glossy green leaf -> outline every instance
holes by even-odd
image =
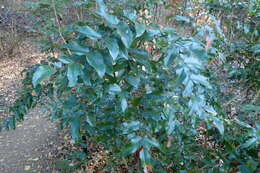
[[[125,147],[121,153],[122,156],[124,157],[129,155],[135,153],[140,146],[140,144],[139,143],[136,143],[128,145],[127,144],[126,149]]]
[[[96,126],[96,123],[94,118],[93,115],[89,115],[88,117],[87,115],[86,121],[89,125],[93,127]]]
[[[178,76],[176,83],[178,85],[184,84],[183,83],[183,82],[186,78],[187,76],[184,70],[181,70],[181,72]]]
[[[80,56],[83,55],[85,55],[88,51],[89,53],[89,48],[85,47],[85,48],[81,46],[75,41],[70,41],[69,43],[62,46],[60,47],[62,48],[66,48],[74,52],[75,52],[75,54]]]
[[[192,95],[194,84],[191,80],[189,80],[186,85],[185,88],[182,93],[184,97],[188,97]]]
[[[105,62],[106,68],[106,73],[111,76],[114,76],[113,65],[113,59],[110,55],[106,53],[107,54],[103,54],[104,64]]]
[[[107,13],[101,12],[96,12],[107,20],[106,21],[114,25],[117,25],[119,22],[118,18],[115,16],[111,15]]]
[[[117,31],[120,36],[122,41],[126,48],[130,48],[131,44],[133,40],[133,34],[129,27],[127,23],[123,22],[120,22],[117,27]]]
[[[117,40],[113,38],[106,38],[105,41],[107,47],[109,51],[111,56],[113,59],[114,60],[116,60],[119,54],[119,46]]]
[[[39,66],[33,75],[32,80],[33,86],[36,87],[40,82],[46,78],[47,78],[54,74],[55,72],[56,74],[56,70],[50,66],[48,65],[42,65],[40,66]]]
[[[184,16],[176,16],[175,19],[180,22],[182,22],[189,23],[190,21],[190,19]]]
[[[97,0],[98,6],[99,4],[99,9],[97,10],[97,14],[98,14],[104,18],[108,23],[115,25],[117,25],[119,22],[118,18],[116,16],[112,15],[107,12],[108,11],[106,6],[104,2],[102,1],[104,0]]]
[[[249,104],[242,107],[243,112],[244,111],[260,111],[260,106],[257,106]]]
[[[124,10],[123,12],[125,17],[126,17],[133,22],[136,22],[137,18],[136,16],[136,12],[132,10]]]
[[[208,80],[205,76],[192,74],[191,76],[190,76],[192,80],[199,84],[204,85],[206,87],[211,88],[211,86],[208,81]]]
[[[253,127],[248,124],[244,122],[237,119],[235,119],[235,122],[241,126],[247,128],[251,129]]]
[[[104,75],[106,71],[106,67],[104,62],[103,55],[101,53],[97,52],[90,52],[92,53],[88,53],[86,57],[87,58],[87,62],[93,67],[101,78],[103,78]]]
[[[135,134],[132,134],[128,136],[128,137],[133,144],[139,144],[140,147],[142,144],[142,139],[143,139],[142,137]],[[139,123],[141,122],[135,121],[130,122],[132,123],[125,123],[128,125],[129,125],[129,126],[131,130],[136,129],[138,129],[138,126],[142,125]],[[128,128],[129,127],[127,126],[124,127]]]
[[[153,147],[160,148],[160,145],[156,139],[151,137],[146,136],[143,138],[143,142],[144,146],[146,146],[148,148]]]
[[[133,56],[131,57],[134,57],[137,62],[149,68],[150,66],[149,56],[146,50],[140,49],[129,49],[129,54]]]
[[[150,40],[155,39],[153,38],[157,36],[161,33],[159,29],[148,29],[150,30],[146,30],[145,39],[146,40]]]
[[[260,44],[255,44],[255,45],[251,47],[251,49],[255,55],[258,54],[260,54]]]
[[[172,115],[169,119],[167,124],[166,129],[168,136],[171,136],[172,135],[177,124],[175,120],[174,122]]]
[[[202,67],[202,63],[198,60],[200,59],[190,57],[189,58],[185,58],[184,61],[188,66],[189,68],[196,69],[201,69]]]
[[[144,148],[140,151],[140,157],[139,155],[141,162],[142,166],[152,165],[151,164],[151,157],[148,149]]]
[[[145,33],[146,29],[145,25],[144,24],[136,23],[135,26],[136,33],[136,37],[140,37],[141,36]]]
[[[109,92],[112,93],[116,93],[121,92],[121,90],[120,86],[116,84],[111,84],[113,85],[109,85]]]
[[[69,81],[68,87],[69,85],[69,87],[73,87],[77,84],[78,78],[83,72],[82,70],[82,66],[79,64],[71,63],[73,64],[69,64],[68,67],[67,77]]]
[[[164,65],[167,66],[171,65],[173,62],[176,57],[177,59],[178,53],[179,55],[178,49],[177,49],[174,47],[170,47],[167,51],[167,53],[164,59]]]
[[[222,136],[224,133],[224,127],[223,122],[219,119],[214,117],[213,120],[213,122],[216,127]]]
[[[247,148],[251,146],[256,143],[257,139],[255,138],[252,138],[248,139],[245,143],[240,146],[243,148]]]
[[[142,125],[142,124],[141,122],[137,120],[134,120],[132,121],[128,123],[129,122],[124,122],[123,125],[124,132],[122,133],[127,134],[130,132],[134,131],[139,130]],[[141,141],[141,137],[138,137],[135,139],[138,140],[138,143],[140,139]],[[132,143],[135,143],[133,140]]]
[[[85,85],[90,86],[91,86],[91,82],[90,77],[87,71],[83,70],[82,74],[81,72],[81,77]]]
[[[83,26],[81,27],[77,27],[77,31],[87,37],[94,40],[98,39],[102,37],[102,35],[88,26]]]
[[[78,120],[76,119],[75,119],[71,121],[71,135],[74,140],[78,139],[79,138],[79,134],[80,124]]]
[[[128,104],[126,98],[122,98],[121,101],[121,108],[123,112],[125,112],[128,106]]]
[[[138,77],[136,77],[132,75],[128,75],[126,79],[127,82],[131,85],[136,88],[138,88],[140,82],[140,78]]]
[[[73,62],[70,58],[63,56],[59,57],[58,60],[64,64],[69,64]]]
[[[149,56],[146,50],[142,49],[141,49],[131,48],[133,49],[129,49],[129,54],[130,52],[132,56],[140,58],[144,58],[148,59]]]

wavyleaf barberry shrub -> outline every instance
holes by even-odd
[[[51,58],[26,70],[26,76],[23,82],[24,86],[20,97],[11,108],[13,116],[3,121],[0,129],[15,127],[15,120],[22,120],[27,110],[33,107],[38,103],[43,103],[50,108],[50,119],[59,120],[62,125],[70,127],[72,139],[80,143],[83,135],[88,137],[93,143],[102,145],[106,149],[111,151],[111,158],[118,160],[125,157],[129,162],[137,157],[140,161],[136,165],[141,165],[144,172],[159,172],[165,170],[187,170],[201,167],[208,161],[206,157],[215,159],[215,155],[208,155],[198,139],[201,132],[197,129],[201,126],[215,131],[219,139],[224,133],[223,122],[209,102],[210,98],[208,94],[212,88],[207,78],[202,73],[204,69],[203,64],[210,58],[205,50],[203,42],[192,37],[179,36],[172,28],[161,28],[149,26],[139,23],[135,13],[127,10],[120,15],[109,14],[107,8],[102,0],[96,0],[99,7],[95,14],[98,19],[94,24],[86,25],[82,22],[71,26],[67,29],[71,34],[70,40],[59,48],[64,53],[57,58]],[[48,96],[51,101],[43,102],[41,98]],[[213,163],[208,163],[210,168],[214,167]]]

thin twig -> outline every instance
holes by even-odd
[[[52,0],[52,3],[55,17],[58,27],[58,31],[60,36],[64,43],[64,44],[68,44],[67,43],[65,39],[62,34],[61,30],[61,26],[58,16],[55,3],[54,0]],[[67,50],[69,54],[72,54],[70,50],[68,48]]]

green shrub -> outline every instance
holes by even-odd
[[[236,121],[240,125],[246,128],[245,130],[250,135],[232,136],[236,130],[233,121],[219,115],[215,110],[216,105],[214,101],[213,89],[204,73],[204,65],[210,57],[202,41],[193,37],[186,37],[179,35],[171,28],[161,28],[154,26],[146,26],[138,22],[136,15],[130,10],[119,11],[113,14],[109,13],[107,8],[102,0],[97,0],[98,8],[94,15],[96,19],[95,22],[79,22],[69,26],[67,31],[66,43],[58,48],[63,54],[57,58],[50,57],[45,61],[24,71],[26,75],[21,96],[10,109],[14,116],[3,121],[0,129],[15,128],[15,122],[22,120],[28,109],[32,108],[38,103],[43,103],[49,108],[51,120],[59,120],[62,126],[70,127],[71,136],[79,144],[85,147],[86,143],[81,139],[87,137],[95,144],[101,145],[111,153],[109,164],[103,170],[111,170],[115,163],[121,163],[122,159],[136,164],[128,168],[146,172],[202,172],[227,172],[232,170],[233,162],[239,162],[240,170],[255,171],[257,164],[256,147],[259,142],[259,125],[255,127]],[[41,100],[47,96],[51,101],[46,102]],[[154,46],[155,50],[147,49],[147,45]],[[241,145],[246,140],[250,140],[246,144]]]

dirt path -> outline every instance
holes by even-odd
[[[53,124],[45,118],[42,115],[40,111],[36,109],[30,112],[25,121],[18,125],[17,130],[5,131],[0,133],[0,173],[27,173],[31,172],[52,173],[54,165],[55,158],[53,158],[53,154],[56,150],[60,143],[57,137],[59,135],[57,130]]]
[[[41,113],[40,108],[36,108],[30,111],[25,117],[25,120],[17,125],[17,130],[5,131],[0,132],[0,173],[56,173],[61,172],[54,169],[56,161],[64,159],[72,151],[80,150],[73,140],[67,134],[66,128],[63,131],[57,130],[55,124],[47,120],[46,113]],[[34,64],[40,63],[41,60],[45,59],[49,55],[44,55],[37,52],[38,49],[33,48],[30,42],[22,48],[21,54],[13,58],[0,59],[0,120],[1,120],[9,116],[7,110],[8,106],[12,104],[17,97],[16,92],[22,87],[21,83],[22,77],[20,73],[26,68]],[[100,171],[94,171],[104,163],[103,161],[107,153],[101,149],[95,148],[90,149],[92,155],[88,158],[89,162],[82,169],[74,172],[85,172],[87,173],[96,172]]]
[[[58,131],[52,123],[45,118],[43,113],[42,113],[39,108],[33,110],[25,117],[25,121],[17,125],[17,129],[15,130],[0,132],[0,173],[28,173],[32,172],[43,173],[54,173],[53,169],[55,160],[54,156],[60,142],[61,135],[59,135]],[[24,68],[40,62],[45,57],[38,53],[33,54],[34,49],[27,45],[29,47],[22,48],[22,55],[18,55],[11,59],[6,58],[4,59],[0,59],[0,120],[8,116],[6,109],[16,98],[16,92],[21,86],[21,77],[20,73]]]

